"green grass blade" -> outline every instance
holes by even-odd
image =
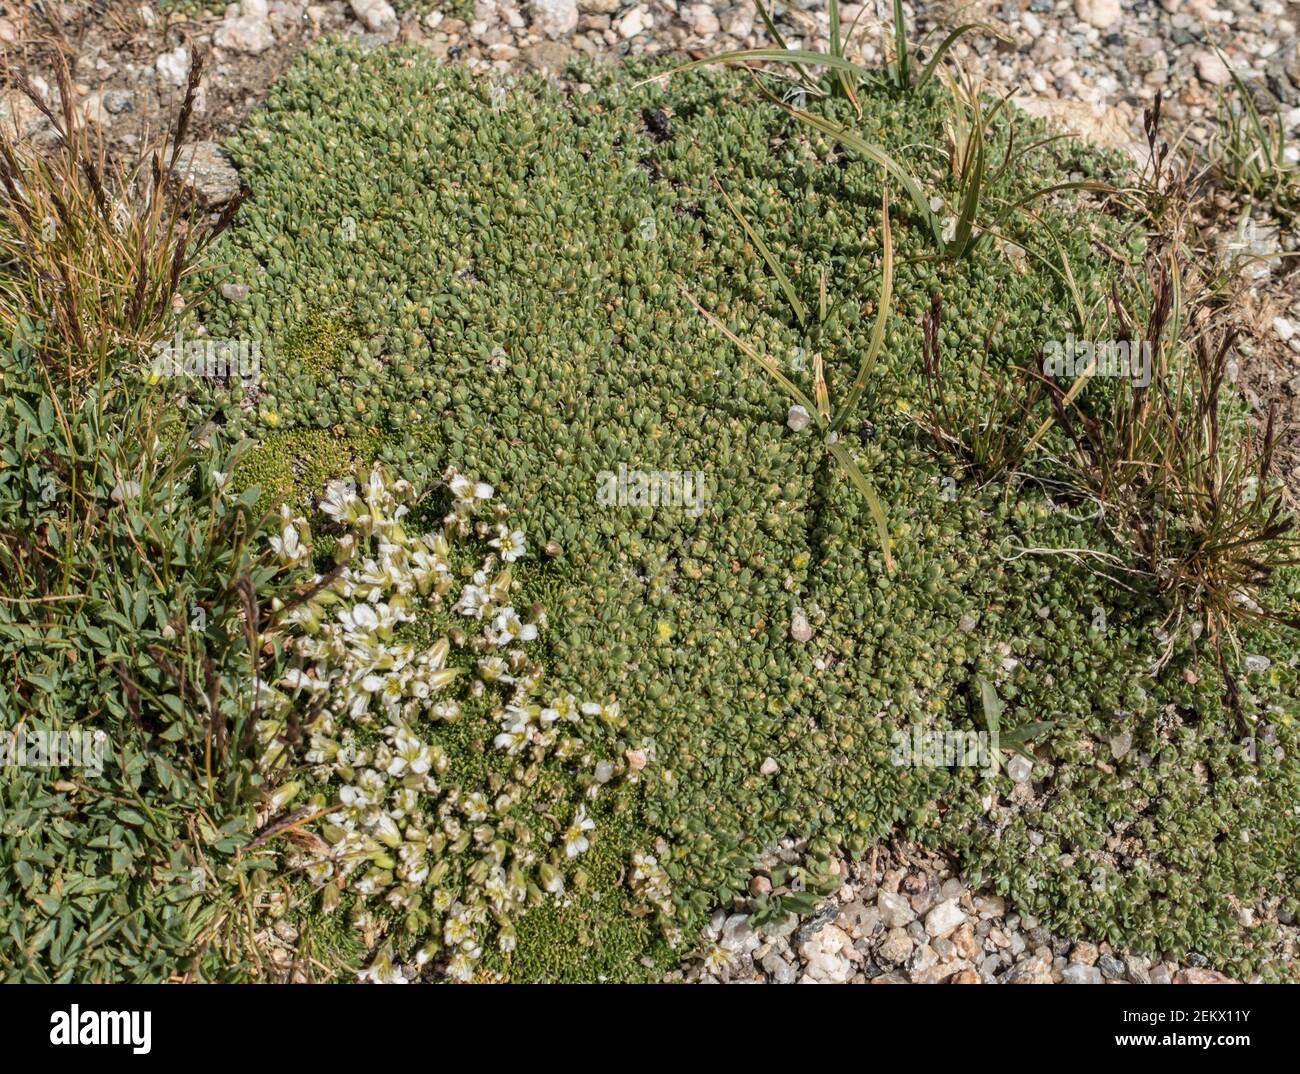
[[[832,454],[848,474],[851,482],[864,498],[876,524],[887,571],[892,573],[894,569],[888,523],[882,504],[871,482],[858,466],[843,443],[839,441],[833,441],[827,445]]]
[[[889,212],[888,189],[886,185],[882,197],[882,228],[883,258],[881,287],[875,321],[867,350],[860,365],[849,394],[842,405],[831,427],[833,431],[839,430],[857,405],[865,389],[866,384],[883,347],[892,298],[893,268],[893,251]]]
[[[752,61],[785,63],[801,69],[803,64],[819,65],[835,71],[843,71],[863,77],[868,77],[874,74],[870,69],[832,54],[806,50],[759,48],[721,53],[717,55],[689,61],[671,70],[643,80],[635,85],[643,85],[669,75],[709,65],[742,64]]]
[[[776,381],[794,402],[804,407],[809,414],[820,420],[816,404],[796,385],[780,371],[774,362],[761,355],[729,329],[725,324],[702,306],[686,288],[682,287],[682,293],[700,314],[741,350],[743,354],[765,371]]]
[[[968,157],[963,163],[962,181],[963,193],[954,240],[950,245],[949,254],[955,258],[962,257],[969,246],[980,204],[984,184],[986,165],[983,130],[984,123],[976,96],[973,108],[972,138],[973,142],[972,157]]]
[[[910,70],[910,64],[905,19],[901,0],[893,0],[893,17],[896,57],[895,68],[898,88],[906,91],[911,87]]]
[[[917,89],[922,88],[934,74],[946,53],[966,34],[977,30],[987,33],[1003,41],[1009,40],[1006,36],[989,24],[980,22],[971,22],[957,27],[946,36],[921,72],[916,84]]]
[[[817,115],[799,110],[775,97],[764,86],[763,91],[792,117],[821,131],[837,141],[847,149],[877,164],[902,185],[921,217],[929,222],[936,239],[940,239],[941,231],[937,217],[930,208],[929,202],[915,177],[883,148],[867,141],[855,133]]]
[[[1000,740],[1000,716],[1003,709],[1003,703],[990,683],[986,680],[981,678],[978,683],[980,692],[981,704],[986,725],[990,735],[993,739]]]
[[[838,0],[828,0],[828,6],[830,45],[831,55],[839,59],[845,59],[845,50],[840,28],[840,14]],[[848,72],[842,69],[836,72],[837,79],[846,97],[857,107],[857,99],[852,78]]]
[[[807,321],[807,307],[798,297],[790,281],[781,267],[774,253],[745,219],[725,190],[719,180],[715,177],[714,182],[729,208],[764,259],[769,268],[776,277],[800,324],[804,325]]]
[[[768,9],[760,0],[755,0],[755,5],[767,31],[782,51],[788,51],[785,40]],[[816,83],[806,68],[798,63],[793,64],[804,82],[815,88]]]

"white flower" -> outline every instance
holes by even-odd
[[[409,983],[404,976],[400,967],[376,965],[359,971],[357,980],[361,983],[388,984],[405,984]]]
[[[950,216],[943,219],[943,227],[942,238],[945,243],[950,243],[954,241],[956,237],[957,227],[957,222],[956,218]]]
[[[379,618],[375,610],[365,603],[360,603],[349,609],[341,610],[338,614],[338,618],[347,631],[360,634],[374,632],[379,625]]]
[[[321,511],[334,521],[341,524],[355,520],[358,503],[354,481],[348,480],[332,480],[327,483],[325,493],[320,504]]]
[[[720,945],[714,944],[707,951],[704,958],[704,968],[714,976],[718,976],[730,966],[732,961],[730,953]]]
[[[476,823],[486,820],[489,814],[486,798],[481,792],[474,792],[464,798],[462,805],[462,809],[469,820]]]
[[[389,775],[400,776],[408,772],[418,775],[423,775],[429,772],[432,766],[432,755],[429,747],[405,730],[400,730],[394,739],[395,752],[386,770]]]
[[[504,608],[493,622],[494,640],[498,646],[508,645],[515,641],[524,642],[533,640],[537,637],[538,631],[536,625],[523,623],[513,608]]]
[[[508,562],[513,562],[525,555],[525,535],[522,529],[511,531],[505,526],[500,526],[498,537],[488,542],[490,546],[497,549],[503,561]]]
[[[477,664],[480,676],[484,682],[496,682],[513,683],[513,677],[507,674],[509,666],[501,656],[491,656],[480,659]]]
[[[447,972],[449,977],[456,981],[467,982],[473,978],[474,970],[474,962],[466,952],[457,952],[449,961],[447,965]]]
[[[517,753],[527,745],[530,733],[530,722],[529,715],[525,710],[512,706],[507,709],[507,717],[501,725],[503,731],[494,738],[494,746],[513,754]]]
[[[475,482],[461,475],[455,475],[449,482],[452,493],[459,500],[488,500],[494,495],[494,487],[484,482]]]
[[[593,702],[586,702],[581,705],[582,714],[598,717],[602,722],[612,726],[618,722],[620,711],[619,703],[615,701],[599,703]]]
[[[565,853],[568,858],[574,858],[589,849],[590,843],[585,833],[595,828],[595,823],[586,814],[585,806],[580,805],[575,814],[573,821],[564,833]]]
[[[485,608],[490,602],[490,595],[486,586],[486,574],[482,571],[477,571],[473,577],[472,581],[465,586],[458,601],[453,610],[459,611],[462,615],[478,619],[482,618]]]

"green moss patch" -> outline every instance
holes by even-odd
[[[663,840],[676,924],[689,944],[712,909],[742,892],[760,850],[785,834],[808,838],[810,852],[861,851],[894,829],[952,852],[1050,927],[1154,952],[1201,952],[1224,968],[1257,969],[1268,931],[1238,926],[1238,910],[1297,890],[1297,676],[1294,640],[1260,630],[1242,641],[1272,665],[1246,676],[1244,705],[1258,724],[1257,749],[1240,742],[1211,661],[1184,648],[1155,673],[1162,609],[1059,549],[1109,550],[1096,523],[1059,509],[1033,484],[979,486],[950,472],[909,417],[921,398],[919,319],[936,289],[944,298],[943,348],[950,364],[989,351],[993,370],[1027,363],[1040,345],[1074,331],[1076,306],[1045,228],[1055,233],[1085,304],[1105,299],[1111,275],[1093,240],[1135,251],[1134,230],[1063,195],[1008,237],[1045,256],[1007,257],[993,242],[956,266],[933,261],[926,228],[896,199],[894,313],[885,351],[847,437],[886,505],[898,570],[887,575],[867,506],[808,434],[789,431],[783,397],[680,296],[681,286],[811,391],[811,355],[777,285],[711,183],[717,175],[813,306],[824,267],[831,312],[816,343],[833,383],[847,385],[866,342],[881,269],[881,173],[756,102],[743,75],[692,75],[636,88],[629,74],[584,69],[592,93],[570,100],[536,80],[496,96],[487,82],[418,54],[328,45],[299,59],[233,147],[254,194],[225,250],[240,272],[263,271],[249,301],[209,311],[214,336],[282,339],[313,310],[348,309],[347,359],[313,372],[268,358],[262,377],[279,425],[221,399],[231,429],[258,438],[268,481],[287,495],[352,457],[320,430],[336,430],[417,483],[453,467],[493,483],[527,528],[532,552],[555,540],[567,565],[548,635],[550,677],[620,701],[626,726],[592,728],[587,745],[600,758],[645,748],[652,758],[639,785],[618,792],[619,818],[593,831],[593,865],[578,907],[531,911],[507,974],[520,978],[639,977],[664,960],[658,932],[627,912],[629,855]],[[976,680],[989,680],[1004,703],[1002,731],[1049,719],[1028,783],[969,769],[892,764],[895,732],[984,729]],[[864,94],[861,126],[943,195],[940,100]],[[608,503],[610,474],[700,472],[705,492],[700,507]],[[1041,148],[993,193],[1010,198],[1076,170],[1105,175],[1107,159],[1066,142]],[[807,614],[813,639],[791,640],[794,610]],[[287,456],[310,460],[311,473],[294,474]]]

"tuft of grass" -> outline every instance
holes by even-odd
[[[941,333],[943,316],[941,296],[936,292],[931,295],[931,306],[922,316],[922,367],[924,391],[923,404],[918,410],[917,423],[931,437],[938,449],[984,482],[1018,472],[1033,446],[1032,424],[1038,404],[1046,398],[1038,379],[1028,370],[1020,367],[1009,372],[994,368],[991,361],[991,340],[987,336],[975,359],[963,370],[951,371],[942,359]]]
[[[57,132],[57,145],[48,154],[15,139],[10,131],[0,132],[0,299],[0,335],[35,344],[51,372],[70,386],[106,375],[112,355],[140,352],[164,335],[163,328],[195,293],[188,285],[203,254],[232,221],[243,199],[237,195],[213,221],[195,215],[192,201],[177,191],[169,176],[187,132],[204,63],[203,54],[195,55],[182,105],[168,138],[144,148],[133,162],[109,160],[99,130],[79,118],[66,56],[55,52],[55,77],[61,108],[54,112],[22,71],[15,76],[17,88],[41,110]],[[23,327],[29,322],[41,326],[35,337]]]
[[[1154,247],[1144,266],[1144,279],[1152,281],[1127,304],[1116,287],[1112,300],[1120,338],[1151,346],[1150,384],[1126,376],[1092,378],[1086,404],[1069,411],[1062,389],[1044,377],[1057,422],[1072,446],[1071,478],[1102,507],[1102,516],[1134,555],[1134,561],[1149,577],[1170,610],[1163,625],[1173,635],[1186,624],[1194,639],[1203,632],[1224,675],[1226,698],[1244,734],[1248,730],[1233,665],[1239,662],[1238,630],[1243,624],[1267,619],[1300,629],[1300,604],[1281,609],[1266,607],[1264,593],[1277,571],[1300,564],[1300,538],[1283,483],[1272,473],[1275,428],[1272,408],[1261,436],[1252,436],[1224,397],[1237,332],[1206,302],[1211,292],[1187,294],[1188,269],[1178,249]]]
[[[1282,122],[1277,115],[1261,116],[1249,89],[1233,67],[1227,64],[1232,80],[1232,92],[1218,92],[1218,126],[1205,152],[1206,159],[1222,183],[1251,199],[1263,199],[1278,216],[1289,217],[1300,205],[1300,163],[1287,158],[1287,141]]]

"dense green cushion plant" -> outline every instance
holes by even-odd
[[[592,728],[587,744],[599,758],[650,749],[642,782],[610,793],[574,903],[531,910],[518,925],[518,949],[496,969],[517,979],[635,977],[677,957],[639,925],[628,875],[634,853],[657,852],[671,883],[672,923],[689,946],[710,913],[744,891],[754,859],[779,836],[806,837],[812,865],[840,847],[857,853],[895,829],[948,851],[1054,929],[1178,956],[1194,950],[1239,973],[1260,969],[1269,933],[1238,926],[1238,910],[1274,896],[1296,911],[1296,666],[1293,641],[1262,629],[1243,641],[1272,665],[1245,678],[1245,705],[1262,722],[1258,749],[1243,750],[1211,663],[1183,648],[1154,676],[1160,608],[1054,548],[1111,550],[1094,523],[1059,510],[1036,485],[954,483],[909,416],[920,396],[920,317],[937,289],[945,302],[943,342],[950,366],[985,350],[1005,368],[1075,329],[1075,302],[1042,234],[1052,228],[1086,302],[1106,295],[1110,277],[1091,240],[1136,251],[1134,231],[1066,195],[1010,237],[1044,256],[1013,257],[991,242],[955,266],[927,259],[929,232],[894,198],[895,303],[887,345],[846,437],[886,504],[897,570],[887,574],[867,506],[810,435],[786,428],[786,399],[682,298],[682,285],[751,344],[797,371],[804,337],[776,283],[711,182],[716,173],[811,305],[825,267],[829,310],[816,341],[832,381],[852,380],[879,289],[881,173],[755,101],[744,75],[692,73],[635,88],[628,73],[585,67],[591,93],[569,99],[537,79],[499,88],[416,53],[321,45],[302,56],[232,146],[253,198],[224,248],[233,277],[252,289],[244,303],[212,302],[202,316],[213,337],[260,339],[265,357],[257,395],[216,390],[194,401],[264,447],[240,483],[277,482],[277,494],[306,507],[329,474],[375,459],[426,488],[448,466],[491,482],[527,527],[532,548],[552,541],[563,551],[547,601],[546,664],[593,696],[619,698],[623,724]],[[1003,732],[1046,720],[1030,785],[966,768],[894,767],[890,735],[913,725],[981,731],[980,681],[1001,698]],[[857,126],[943,195],[941,98],[929,91],[903,98],[863,91]],[[703,472],[709,499],[702,512],[601,505],[599,474],[628,470]],[[1071,143],[1055,143],[1000,180],[1006,198],[1075,171],[1108,179],[1109,160]],[[796,608],[811,621],[812,641],[791,640]],[[1133,747],[1117,761],[1108,740],[1126,731]]]

